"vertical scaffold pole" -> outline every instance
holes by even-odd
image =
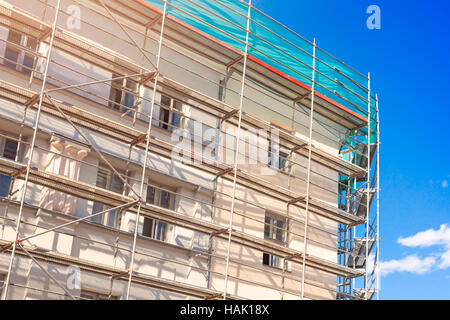
[[[305,219],[304,228],[303,250],[302,269],[301,297],[302,301],[304,298],[305,285],[306,263],[307,239],[308,228],[309,214],[310,191],[311,173],[312,140],[313,138],[313,124],[315,93],[315,77],[316,69],[315,71],[316,61],[316,40],[314,37],[313,48],[313,55],[312,82],[311,99],[310,122],[309,130],[308,153],[308,161],[306,195]]]
[[[365,300],[368,300],[369,296],[368,280],[369,256],[369,239],[370,217],[370,206],[371,184],[370,178],[371,170],[371,84],[370,73],[368,73],[368,123],[367,154],[367,181],[366,186],[367,190],[366,209],[366,221],[365,244]]]
[[[378,141],[377,150],[377,233],[376,237],[377,245],[377,259],[376,264],[377,268],[376,272],[377,280],[377,300],[381,299],[380,298],[380,284],[381,280],[380,275],[380,222],[380,171],[380,144],[381,146],[380,137],[380,127],[379,112],[378,99],[378,95],[376,95],[376,101],[377,123],[377,143]]]
[[[162,46],[164,31],[167,9],[167,0],[161,0],[165,2],[164,3],[164,8],[163,9],[160,36],[158,46],[158,51],[156,65],[154,85],[152,95],[151,105],[149,117],[149,122],[146,140],[146,148],[142,172],[141,178],[141,182],[139,195],[140,199],[137,210],[136,217],[134,234],[130,265],[129,272],[129,276],[127,288],[126,300],[129,300],[130,294],[131,284],[134,266],[135,255],[140,215],[141,208],[144,189],[144,184],[146,172],[148,157],[150,143],[154,109],[158,80],[159,76],[159,72],[161,57]]]
[[[240,142],[240,135],[242,119],[242,112],[244,96],[246,74],[248,46],[249,40],[250,22],[251,16],[252,0],[249,0],[248,5],[247,23],[246,30],[246,37],[244,55],[243,68],[241,88],[240,96],[239,111],[239,116],[238,125],[236,146],[234,158],[233,179],[233,189],[232,193],[231,206],[229,226],[228,239],[227,250],[224,287],[223,295],[223,299],[226,300],[228,288],[228,278],[230,257],[231,243],[233,222],[235,205],[236,191],[237,172],[238,162],[238,157]]]
[[[351,249],[350,247],[351,250],[356,243],[355,242],[357,235],[357,229],[355,225],[352,229],[353,230],[351,242]],[[353,180],[354,188],[353,193],[354,191],[354,199],[351,201],[355,201],[355,200],[358,195],[359,190],[357,187],[357,179],[356,176]],[[352,282],[352,287],[351,294],[353,298],[355,287],[356,289],[356,281],[355,277],[353,277]],[[355,264],[356,260],[353,260],[353,268],[355,271],[356,267]],[[354,152],[354,156],[356,159],[356,152]],[[355,138],[357,133],[355,130]]]
[[[30,147],[29,158],[27,164],[24,185],[22,189],[21,198],[15,233],[15,239],[12,245],[12,250],[8,268],[8,271],[4,285],[2,300],[6,300],[8,292],[11,277],[12,267],[19,237],[19,232],[23,211],[24,204],[28,183],[32,163],[35,146],[43,101],[45,87],[46,87],[48,71],[51,59],[51,54],[54,40],[58,17],[60,9],[61,0],[58,0],[56,8],[55,15],[52,27],[52,32],[47,55],[42,85],[41,88],[38,108],[37,110],[31,146]]]
[[[294,166],[293,166],[295,154],[291,151],[288,158],[289,175],[288,178],[288,190],[291,191],[292,187],[292,177],[294,170]],[[291,221],[290,210],[290,206],[288,203],[286,210],[287,215],[286,236],[286,243],[289,244],[291,237]],[[295,110],[297,102],[294,99],[292,106],[291,129],[293,133],[295,129]],[[286,271],[288,269],[288,265],[289,261],[283,260],[283,268],[282,287],[284,290],[286,280],[285,281]],[[285,292],[283,291],[281,295],[281,300],[284,300],[285,296]]]

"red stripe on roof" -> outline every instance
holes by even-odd
[[[313,91],[311,87],[288,75],[253,56],[249,55],[248,58],[254,62],[260,65],[282,77],[292,82],[309,91]],[[354,116],[363,121],[368,122],[368,120],[362,116],[355,112],[342,105],[320,93],[316,91],[314,95],[322,99],[344,111]]]
[[[135,2],[136,2],[144,6],[145,6],[153,11],[154,11],[159,14],[162,14],[163,12],[163,11],[147,2],[144,0],[135,0]]]
[[[243,52],[212,36],[182,21],[177,18],[170,15],[167,15],[168,18],[181,25],[196,33],[240,55],[244,54]],[[288,75],[264,62],[253,56],[249,55],[248,54],[248,58],[254,62],[260,65],[295,84],[296,84],[305,89],[311,91],[311,87]],[[315,95],[340,109],[365,122],[368,122],[368,119],[364,117],[344,106],[320,93],[315,90]],[[144,0],[133,0],[136,2],[148,8],[157,13],[162,15],[163,11],[147,2]]]
[[[326,101],[344,111],[367,123],[368,123],[368,119],[362,116],[348,108],[331,99],[324,95],[316,91],[315,94],[318,97]]]
[[[282,77],[296,84],[309,91],[312,91],[312,88],[309,86],[286,74],[266,63],[251,55],[248,55],[248,58],[254,62],[277,74]]]

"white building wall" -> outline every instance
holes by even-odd
[[[136,262],[136,271],[149,275],[193,284],[203,287],[207,286],[205,274],[194,267],[208,268],[205,258],[189,256],[182,248],[205,251],[210,247],[209,237],[181,227],[170,226],[168,242],[171,246],[139,237],[138,243],[141,251]],[[207,61],[194,54],[195,60],[178,53],[185,50],[165,40],[161,70],[161,74],[180,82],[213,98],[218,98],[218,84],[222,77],[219,72],[226,72],[213,63],[206,67]],[[238,200],[233,228],[259,238],[264,238],[264,222],[265,209],[277,211],[301,221],[305,218],[304,210],[297,208],[286,209],[286,204],[260,192],[238,186],[236,196],[247,201],[257,203],[259,208]],[[34,244],[46,249],[92,261],[100,261],[109,266],[126,268],[131,256],[125,249],[118,253],[113,249],[63,235],[49,234],[35,240]],[[174,210],[181,214],[226,226],[229,220],[230,196],[219,196],[215,204],[224,209],[211,210],[212,195],[207,192],[182,187],[174,182],[177,194]],[[112,73],[56,49],[52,53],[55,63],[51,64],[49,71],[49,85],[58,84],[51,78],[58,78],[70,85],[93,80],[110,78]],[[244,111],[268,122],[275,121],[287,127],[291,126],[292,109],[271,93],[262,94],[248,84],[245,89]],[[265,274],[261,277],[261,272],[244,266],[232,266],[230,273],[238,279],[261,281],[265,285],[263,290],[256,285],[234,280],[230,281],[230,289],[234,294],[255,298],[254,293],[261,299],[279,299],[282,276]],[[336,263],[336,240],[337,224],[315,214],[310,214],[310,232],[307,238],[322,242],[308,244],[308,254]],[[171,176],[181,181],[208,189],[214,189],[214,176],[184,164],[176,163],[156,154],[149,154],[147,165],[150,170]],[[106,48],[115,48],[120,38],[127,38],[115,23],[90,10],[82,17],[112,34],[107,34],[103,31],[84,25],[76,33]],[[52,96],[107,118],[130,125],[132,119],[120,117],[120,113],[107,109],[105,100],[72,89],[72,93],[60,92]],[[312,175],[311,196],[335,206],[337,202],[337,172],[313,162],[312,170],[322,175]],[[47,150],[51,133],[57,133],[80,142],[85,142],[75,130],[63,120],[43,113],[39,125],[40,133],[36,145]],[[129,145],[85,129],[80,129],[89,137],[90,143],[113,159],[123,167],[128,155]],[[116,235],[87,223],[83,223],[64,230],[87,239],[115,244],[118,238],[121,247],[131,249],[130,235]],[[315,127],[314,145],[334,154],[338,154],[338,138],[322,127]],[[262,268],[262,252],[233,244],[232,259],[245,261],[258,268]],[[296,166],[290,188],[295,192],[306,193],[306,158],[297,155],[294,160],[304,167]],[[98,158],[92,150],[83,161],[93,165],[82,164],[79,180],[95,186]],[[3,118],[19,123],[22,119],[23,107],[4,100],[0,105],[0,111]],[[121,51],[116,54],[126,60],[142,63],[142,54],[128,42],[120,41]],[[230,79],[225,101],[236,108],[239,104],[240,81]],[[58,220],[50,215],[38,214],[29,220],[39,224],[40,228],[24,229],[31,234],[50,226]],[[307,140],[309,119],[298,111],[294,128],[298,137]],[[25,203],[38,206],[41,198],[42,187],[29,183]],[[299,250],[303,249],[303,228],[297,224],[289,241],[289,247]],[[214,117],[191,107],[188,116],[202,121],[209,126],[216,127],[217,121]],[[84,217],[92,212],[92,201],[77,199],[75,217]],[[10,71],[2,74],[2,79],[21,86],[27,87],[27,78]],[[34,153],[33,166],[43,170],[46,166],[46,152],[36,149]],[[128,233],[134,232],[135,216],[128,212],[122,221],[121,230]],[[97,96],[109,98],[108,85],[100,84],[84,88]],[[150,110],[152,91],[146,87],[141,90],[145,99],[139,108],[141,112],[148,114]],[[283,173],[277,173],[269,180],[288,189],[288,176]],[[264,179],[270,179],[261,172],[261,166],[250,166],[242,165],[243,169]],[[130,157],[135,163],[142,164],[144,160],[144,151],[134,149]],[[217,189],[227,195],[231,195],[231,184],[221,179]],[[164,131],[154,127],[151,135],[170,142],[170,136]],[[154,62],[156,42],[149,40],[145,49],[149,51],[148,57]],[[34,125],[35,109],[29,109],[25,123],[28,127]],[[223,273],[223,262],[215,258],[212,269],[218,274]],[[288,281],[284,285],[293,292],[299,290],[298,281]],[[217,241],[215,253],[224,255],[226,249],[223,242]],[[212,286],[221,290],[223,282],[220,276],[214,276]],[[148,123],[144,121],[137,121],[136,128],[146,133]],[[25,0],[9,0],[12,4],[27,8]],[[143,36],[131,32],[137,43],[143,43]],[[5,228],[3,239],[11,239],[11,229]],[[326,277],[327,284],[335,284],[335,277]],[[33,14],[42,14],[41,8],[32,7]],[[6,31],[0,27],[0,39],[7,37]],[[138,233],[142,234],[143,216],[138,225]],[[294,264],[292,274],[298,275],[300,269]],[[310,276],[320,279],[323,275],[312,272]],[[33,83],[32,90],[39,91],[39,83]],[[131,177],[140,178],[139,171],[134,171]],[[183,66],[195,71],[199,76],[185,70]],[[283,297],[297,298],[296,294],[287,294]],[[70,66],[71,71],[58,65]],[[149,62],[143,62],[146,67],[151,68]],[[20,187],[22,182],[16,182],[16,188]],[[0,55],[5,48],[0,45]],[[156,103],[161,101],[158,93]],[[26,153],[22,161],[27,162]],[[45,52],[46,48],[42,47],[40,51]]]

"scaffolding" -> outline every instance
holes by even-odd
[[[126,0],[32,0],[33,13],[17,6],[0,3],[0,26],[37,40],[36,47],[19,46],[9,39],[1,39],[4,46],[16,47],[32,58],[32,65],[2,56],[3,64],[13,64],[15,71],[27,70],[28,80],[17,84],[6,76],[0,80],[0,98],[22,107],[22,122],[6,119],[19,132],[18,137],[0,131],[1,137],[18,143],[15,159],[0,158],[0,174],[11,177],[4,205],[0,250],[9,260],[1,297],[8,300],[11,288],[43,292],[64,298],[85,299],[80,295],[74,295],[50,271],[47,264],[78,267],[84,272],[106,276],[110,282],[108,298],[112,298],[115,284],[119,282],[125,286],[123,299],[131,299],[138,285],[197,299],[245,299],[236,288],[238,283],[277,291],[282,299],[288,298],[310,299],[328,297],[342,300],[379,298],[379,266],[380,244],[379,227],[380,153],[378,97],[372,95],[370,79],[347,66],[318,47],[277,22],[253,6],[251,1]],[[42,126],[42,115],[63,121],[75,133],[73,137],[100,160],[124,186],[120,193],[33,166],[36,152],[58,153],[37,143],[38,135],[50,135]],[[179,130],[197,140],[199,133],[178,124],[199,119],[156,100],[159,93],[187,103],[216,120],[215,152],[220,145],[232,154],[233,161],[228,163],[215,156],[196,162],[203,149],[187,149],[154,133],[163,127],[171,131]],[[243,131],[264,130],[276,133],[280,149],[287,150],[285,180],[265,178],[239,163],[241,144],[252,145],[240,136]],[[210,185],[189,185],[211,195],[212,201],[206,201],[145,181],[149,174],[168,179],[185,180],[148,164],[152,155],[178,163],[212,178]],[[31,184],[104,205],[108,208],[84,217],[76,217],[25,202]],[[178,247],[153,239],[149,245],[139,232],[141,216],[208,236],[208,250],[192,247]],[[274,229],[286,235],[284,243],[256,235],[235,222],[236,218],[256,224],[263,230],[266,226],[265,219],[250,214],[246,209],[267,210],[267,205],[242,195],[242,188],[254,191],[283,204],[277,211],[288,221],[285,226]],[[114,265],[36,247],[31,240],[54,233],[97,247],[114,249]],[[136,270],[136,260],[145,258],[157,263],[167,263],[177,268],[190,268],[205,276],[207,285],[201,286]],[[150,186],[210,209],[211,216],[204,219],[145,201],[146,191]],[[18,257],[29,259],[40,270],[62,291],[38,288],[12,280]],[[236,246],[283,259],[280,270],[256,265],[233,255]],[[110,72],[113,77],[97,78],[53,58],[54,51],[81,58],[87,63]],[[113,24],[121,30],[120,34],[102,28],[102,23],[79,17],[80,29],[68,29],[69,5],[103,18],[105,24]],[[112,90],[118,81],[136,84],[134,89],[125,85],[120,89],[133,100],[131,107],[124,97],[120,101],[96,93],[92,86],[103,85]],[[117,236],[114,244],[66,230],[82,223]],[[151,245],[179,251],[190,257],[202,257],[207,263],[195,263],[151,253],[145,247]],[[93,139],[91,132],[113,140],[129,151],[120,158]],[[61,223],[51,226],[29,221],[23,215],[30,210],[56,217]],[[244,107],[251,104],[266,112],[276,112],[281,122],[292,123],[290,127],[260,118],[257,112],[250,112]],[[276,285],[239,275],[238,268],[281,280]],[[118,227],[110,228],[92,223],[92,219],[114,213]],[[255,93],[292,111],[291,116],[272,110],[256,98]],[[77,84],[48,71],[51,66],[87,80]],[[339,151],[335,153],[325,149],[316,141],[335,143],[328,135],[339,137]],[[108,48],[89,38],[81,30],[90,30],[93,36],[103,35],[112,41]],[[336,262],[322,257],[309,247],[318,247],[336,252]],[[127,213],[134,215],[134,228],[129,232],[120,229]],[[185,59],[193,59],[201,71],[170,58],[174,54]],[[85,105],[109,105],[112,118]],[[156,108],[168,111],[177,122],[155,117]],[[71,155],[58,155],[80,165],[98,167]],[[122,254],[129,257],[125,266],[117,267],[115,257]],[[190,164],[173,158],[173,154],[189,154]],[[134,48],[136,54],[128,56],[119,54],[122,47]],[[334,232],[316,221],[330,221],[338,226]],[[218,88],[218,97],[203,91],[201,86]],[[220,82],[212,81],[207,75],[209,71],[220,75]],[[7,227],[13,226],[13,239],[3,237]],[[76,105],[74,95],[82,96],[89,103]],[[318,277],[336,279],[336,284],[318,282]],[[320,198],[321,193],[336,200],[334,205]],[[321,171],[335,172],[338,178],[336,182]],[[276,25],[283,32],[278,34],[263,23]],[[131,169],[140,170],[139,178],[128,176]],[[184,75],[176,78],[169,72],[171,68]],[[269,147],[269,159],[280,154]],[[234,139],[231,147],[222,143],[230,137]],[[126,164],[123,174],[117,167],[118,162]],[[20,154],[27,151],[27,161],[20,160]],[[14,218],[8,215],[13,209],[18,211]],[[225,129],[237,128],[234,136]],[[152,93],[150,97],[142,93],[145,89]],[[314,239],[318,233],[326,240]],[[299,127],[305,134],[295,134]],[[224,284],[216,289],[213,284]]]

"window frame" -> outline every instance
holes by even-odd
[[[164,188],[161,186],[147,185],[146,202],[147,203],[163,208],[170,210],[173,210],[174,205],[176,196],[173,192],[169,191],[169,188]],[[165,242],[168,240],[168,235],[169,227],[168,223],[160,221],[159,220],[146,217],[144,217],[143,229],[142,230],[142,235],[146,237]],[[162,205],[162,194],[165,193],[169,195],[169,203],[168,207]],[[150,201],[149,196],[151,193],[152,197],[152,201]],[[152,189],[152,193],[148,192]]]
[[[109,95],[108,108],[119,112],[128,116],[134,117],[137,107],[136,100],[138,100],[138,89],[139,87],[137,83],[128,78],[112,80],[110,86],[110,91]],[[126,103],[127,97],[132,97],[132,107]],[[111,77],[116,78],[121,77],[114,73]],[[117,93],[120,92],[120,99],[117,99]]]
[[[182,118],[186,116],[183,111],[183,107],[184,103],[165,94],[161,94],[160,96],[159,111],[159,115],[157,119],[152,119],[157,121],[159,129],[165,130],[171,132],[177,129],[184,128],[183,122]],[[174,121],[178,116],[178,123],[174,123]],[[168,104],[162,101],[164,100],[169,100]]]
[[[156,206],[170,210],[173,210],[174,205],[176,196],[173,191],[170,191],[170,189],[166,187],[164,187],[160,185],[147,185],[146,202]],[[162,206],[162,193],[166,193],[169,194],[169,203],[168,207],[164,206]],[[153,200],[149,202],[149,190],[153,190],[152,195],[153,193]]]
[[[142,236],[156,240],[158,240],[163,242],[167,242],[168,238],[168,223],[160,221],[155,219],[144,217]]]
[[[290,162],[290,157],[289,153],[284,151],[285,150],[279,150],[278,153],[272,152],[272,144],[270,139],[268,142],[268,166],[281,172],[286,174],[290,174],[291,165]],[[276,163],[274,163],[274,160],[276,160]]]
[[[264,252],[263,251],[263,255],[262,264],[268,267],[279,269],[283,269],[284,259],[284,258],[280,256],[274,255]]]
[[[2,140],[1,147],[1,157],[14,161],[16,160],[18,149],[19,144],[18,141],[4,137]],[[14,152],[14,156],[12,157],[5,156],[5,152],[7,151],[7,146],[8,143],[12,143],[15,145],[14,150],[8,150],[8,151],[12,151],[13,154]]]
[[[113,171],[109,169],[102,166],[98,166],[97,171],[96,182],[96,186],[106,190],[114,192],[119,193],[118,191],[114,190],[113,186],[115,181],[120,181],[122,190],[120,191],[121,195],[125,189],[125,184],[117,176]],[[89,220],[94,223],[97,224],[113,228],[118,228],[119,214],[118,210],[111,210],[104,214],[93,217]],[[94,201],[92,208],[92,215],[111,208],[111,206]],[[106,173],[106,182],[104,187],[98,184],[99,175],[101,172]]]
[[[286,246],[287,241],[288,229],[289,217],[273,212],[269,210],[266,210],[264,220],[264,239]],[[285,258],[264,252],[263,251],[262,264],[266,266],[278,269],[284,269]],[[277,222],[282,221],[281,235],[281,239],[278,239],[278,235],[277,233],[280,228]],[[288,264],[286,271],[290,271],[290,267]],[[270,228],[267,231],[267,226]]]
[[[288,218],[270,211],[266,210],[265,214],[264,223],[264,239],[274,241],[282,244],[286,244],[287,234],[287,228]],[[278,222],[282,222],[282,227],[278,226]],[[281,233],[281,239],[278,238],[278,233]]]
[[[7,42],[5,46],[5,51],[4,55],[3,64],[4,65],[12,69],[23,73],[27,75],[31,75],[34,71],[34,69],[36,62],[36,54],[38,51],[40,44],[39,40],[26,35],[12,29],[8,30]],[[15,56],[15,59],[9,59],[7,56],[8,52],[14,52]],[[19,37],[18,42],[10,38],[11,34],[15,34]],[[31,66],[26,64],[27,58],[31,62]]]
[[[19,145],[18,141],[4,137],[3,136],[0,140],[0,157],[13,161],[15,161],[17,157],[18,149]],[[3,183],[5,187],[8,186],[8,187],[4,189],[0,188],[0,198],[7,198],[9,194],[11,186],[12,178],[11,176],[3,174],[0,174],[0,180],[2,183],[0,187]],[[5,152],[7,147],[8,142],[12,142],[15,146],[15,151],[14,149],[12,153],[15,155],[13,157],[5,156]]]

